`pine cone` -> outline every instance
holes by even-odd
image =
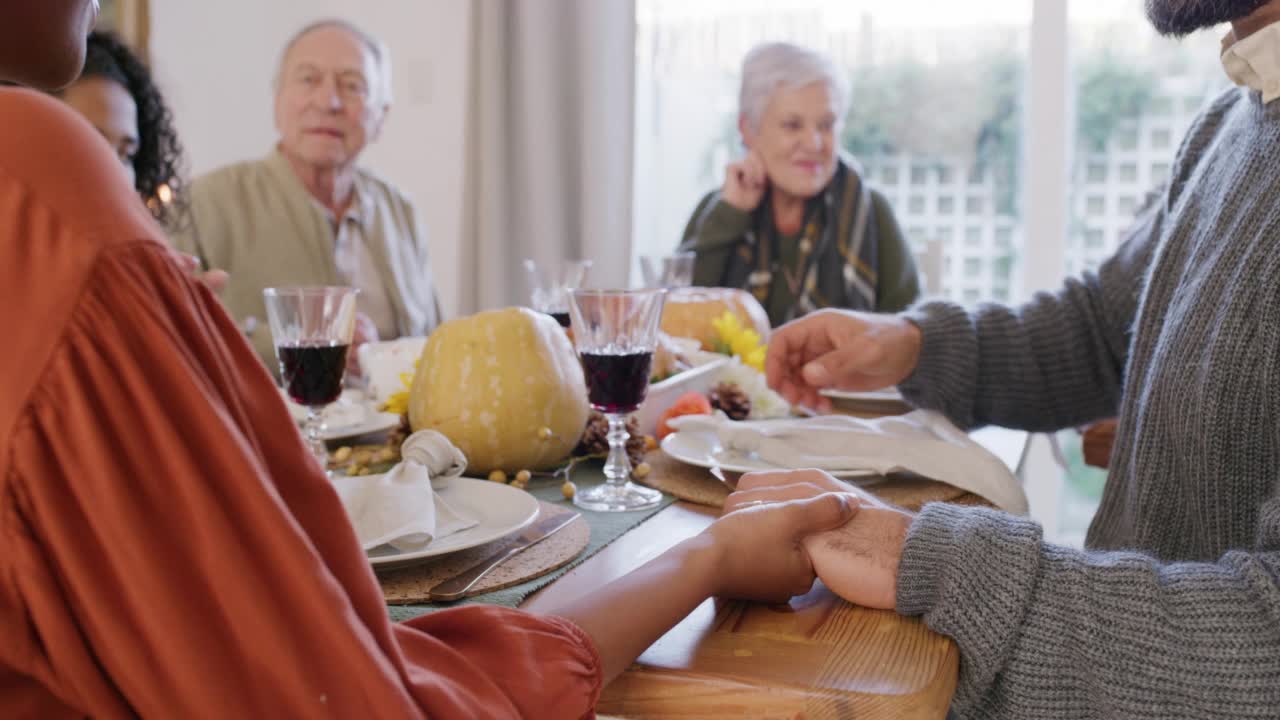
[[[608,420],[601,412],[592,411],[582,437],[573,453],[575,457],[598,455],[605,455],[609,452],[608,439]],[[632,416],[626,420],[626,426],[630,436],[627,442],[627,453],[633,464],[639,463],[643,458],[646,450],[645,441],[636,418]]]
[[[749,417],[752,407],[750,397],[736,383],[720,383],[710,392],[708,397],[713,408],[723,411],[731,420],[739,421],[745,420]]]

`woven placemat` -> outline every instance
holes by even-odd
[[[660,451],[649,453],[646,460],[653,470],[641,482],[688,502],[721,508],[732,490],[711,474],[709,470],[679,461]],[[865,485],[864,490],[891,504],[914,511],[929,502],[988,505],[987,501],[966,491],[947,484],[912,475],[903,474],[891,476]],[[732,473],[725,473],[730,481],[737,480]]]
[[[562,530],[511,558],[484,577],[465,597],[486,593],[519,584],[554,570],[570,562],[587,547],[590,537],[590,527],[581,516]],[[378,574],[386,602],[394,606],[427,602],[428,590],[437,583],[459,574],[497,552],[507,549],[518,540],[514,537],[508,537],[415,566]],[[574,511],[540,500],[539,519]]]
[[[713,476],[708,469],[688,464],[675,459],[659,450],[648,453],[645,460],[651,467],[650,473],[639,482],[686,501],[713,507],[723,507],[725,500],[731,492],[730,488]]]

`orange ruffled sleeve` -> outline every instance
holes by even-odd
[[[23,322],[22,347],[6,349],[0,367],[19,379],[0,395],[0,638],[0,717],[98,717],[569,718],[590,716],[601,686],[599,659],[589,638],[567,620],[481,606],[443,611],[397,626],[389,621],[379,588],[333,490],[298,436],[271,379],[215,299],[177,270],[153,225],[132,208],[133,194],[109,193],[88,204],[67,196],[65,175],[76,175],[76,188],[110,187],[122,177],[99,137],[53,102],[16,91],[2,91],[0,116],[25,118],[0,141],[0,280],[9,279],[31,297],[15,297],[0,312],[4,326]],[[75,159],[74,168],[48,161],[39,144]]]

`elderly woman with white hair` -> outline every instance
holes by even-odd
[[[774,327],[823,307],[892,312],[906,308],[921,292],[915,264],[887,200],[862,180],[852,160],[838,153],[838,136],[847,102],[846,84],[827,57],[813,51],[783,42],[752,48],[743,63],[738,126],[748,155],[728,165],[723,187],[701,199],[688,224],[680,249],[695,252],[694,284],[750,290],[766,309]]]

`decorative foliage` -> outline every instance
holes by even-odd
[[[758,332],[753,329],[745,327],[740,319],[736,314],[727,311],[711,322],[717,333],[716,352],[738,357],[745,365],[763,373],[767,349]]]

